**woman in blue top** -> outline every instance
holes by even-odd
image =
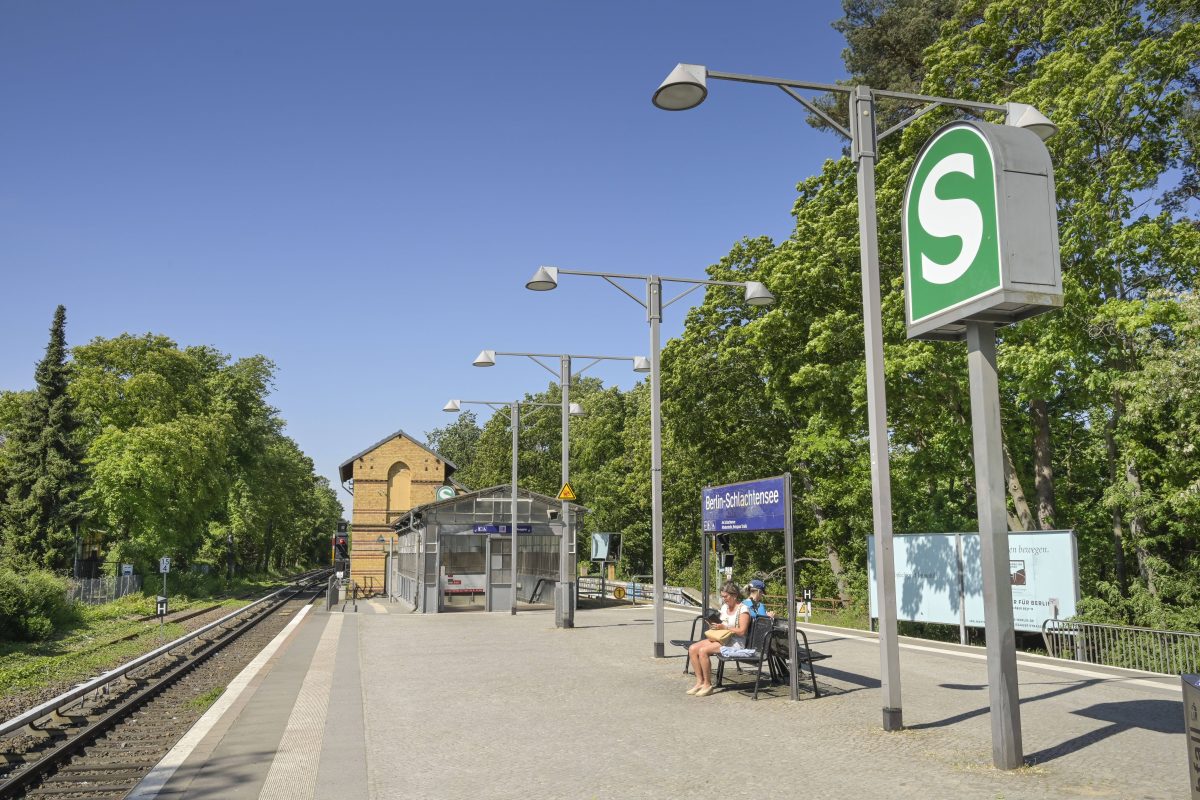
[[[751,618],[756,618],[760,616],[768,616],[774,620],[775,613],[767,610],[764,602],[765,594],[765,583],[759,579],[752,579],[745,588],[747,598],[741,602],[749,611]]]

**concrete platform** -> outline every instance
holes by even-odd
[[[878,644],[868,632],[806,626],[813,648],[833,655],[816,666],[823,697],[788,701],[785,687],[772,688],[756,702],[735,689],[700,698],[688,696],[681,651],[667,659],[652,659],[653,612],[645,606],[580,611],[574,630],[556,630],[551,613],[414,615],[394,604],[360,601],[358,614],[312,610],[284,633],[252,674],[238,679],[133,798],[292,799],[482,798],[861,797],[918,798],[1177,798],[1186,796],[1188,779],[1179,680],[1128,671],[1081,668],[1047,659],[1021,658],[1020,674],[1024,750],[1029,766],[1008,773],[992,769],[983,650],[904,639],[901,666],[905,732],[882,732]],[[692,614],[668,611],[667,638],[685,638]]]

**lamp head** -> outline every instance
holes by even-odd
[[[648,373],[652,369],[650,360],[644,356],[638,356],[633,358],[633,371],[640,373]]]
[[[495,350],[484,350],[481,351],[472,364],[477,367],[489,367],[495,365]]]
[[[661,109],[671,111],[687,110],[698,106],[707,96],[706,82],[707,70],[704,65],[685,64],[679,63],[671,72],[654,93],[652,101],[655,106]]]
[[[461,409],[459,400],[455,399],[452,399],[447,402],[443,408],[443,411],[452,413],[459,412]]]
[[[1031,105],[1017,102],[1010,102],[1006,104],[1007,110],[1005,124],[1010,126],[1028,129],[1044,141],[1055,135],[1059,129],[1052,121]]]
[[[548,291],[557,287],[558,279],[558,268],[545,266],[540,266],[537,270],[534,275],[526,284],[526,288],[535,291]]]
[[[586,415],[581,405],[578,403],[571,402],[573,403],[569,403],[569,410],[568,412],[570,416],[581,416]]]
[[[749,305],[756,306],[769,306],[775,303],[776,299],[774,295],[760,282],[754,281],[747,281],[745,284],[745,300]]]

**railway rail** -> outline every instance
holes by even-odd
[[[225,686],[284,625],[294,612],[321,595],[329,570],[300,575],[292,584],[80,685],[0,725],[0,797],[119,798],[129,792],[203,712],[207,705]]]

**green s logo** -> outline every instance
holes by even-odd
[[[971,126],[948,127],[927,145],[913,168],[905,198],[904,214],[906,285],[909,296],[910,324],[993,291],[1001,287],[995,165],[987,140]]]

